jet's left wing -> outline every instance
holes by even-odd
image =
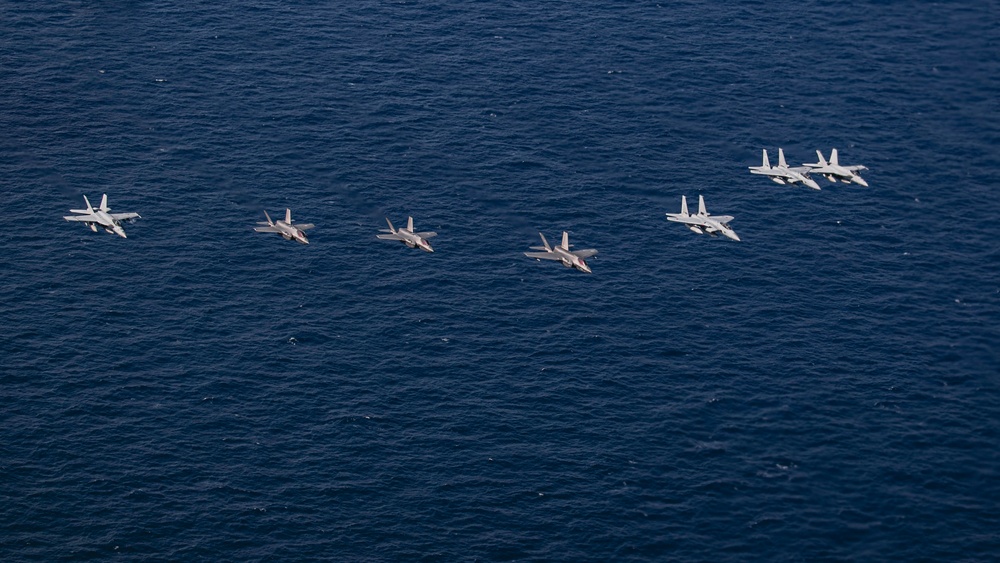
[[[584,250],[574,251],[570,253],[580,258],[588,258],[597,254],[598,254],[598,250],[594,249],[586,249]]]
[[[437,232],[417,232],[419,233],[414,233],[418,236],[425,239],[431,238],[437,236]]]
[[[865,166],[861,165],[855,165],[851,166],[845,166],[844,168],[850,171],[854,172],[862,170],[867,170],[869,169]]]
[[[394,234],[379,234],[375,237],[382,240],[395,240],[399,241],[404,240],[401,236]]]
[[[718,215],[712,215],[711,218],[721,223],[727,223],[733,220],[735,218],[732,216]]]
[[[131,219],[136,218],[142,218],[138,213],[115,213],[110,215],[114,220],[118,221]]]
[[[265,226],[261,227],[254,227],[254,231],[260,233],[278,233],[282,232],[276,227],[270,226]]]
[[[532,258],[550,260],[563,260],[554,253],[546,252],[526,252],[525,255]]]
[[[314,228],[315,226],[314,224],[308,223],[303,224],[295,223],[294,222],[293,227],[298,228],[298,229],[303,231]]]

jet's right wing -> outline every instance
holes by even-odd
[[[131,219],[136,218],[141,218],[139,214],[130,212],[128,213],[121,213],[109,214],[112,218],[118,221]]]
[[[414,234],[418,235],[422,238],[427,239],[437,236],[437,232],[419,232]]]
[[[532,258],[550,260],[561,260],[563,259],[554,253],[548,252],[526,252],[525,255]]]
[[[89,222],[98,223],[100,222],[94,213],[89,215],[84,215],[66,216],[62,217],[67,221]]]
[[[683,217],[671,214],[667,214],[667,220],[672,221],[679,222],[684,224],[693,225],[703,226],[707,224],[704,219],[697,216],[691,216]]]
[[[315,226],[314,224],[308,223],[300,224],[296,223],[292,225],[298,229],[303,231],[314,228]]]
[[[580,258],[588,258],[597,254],[598,254],[598,250],[594,249],[584,249],[586,250],[573,251],[572,254]]]

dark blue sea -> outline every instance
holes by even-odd
[[[120,560],[125,561],[996,561],[1000,556],[1000,10],[998,2],[791,2],[261,1],[55,2],[0,2],[0,253],[0,561]],[[867,165],[868,188],[818,180],[823,190],[777,185],[746,170],[780,147],[796,166],[836,147],[842,163]],[[565,229],[577,248],[598,248],[591,275],[523,256],[541,232],[555,241]],[[701,194],[712,213],[729,215],[742,243],[699,235],[664,218]],[[61,219],[106,192],[113,211],[141,213],[124,240]],[[438,232],[433,255],[374,238],[387,217],[400,224]],[[287,208],[299,222],[315,223],[308,247],[251,229]]]

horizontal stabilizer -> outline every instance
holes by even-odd
[[[542,246],[531,246],[530,249],[540,251],[546,251],[549,250]]]

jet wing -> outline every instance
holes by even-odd
[[[375,237],[382,240],[394,240],[398,241],[405,240],[401,236],[394,234],[380,234]]]
[[[599,250],[593,249],[586,249],[584,250],[574,251],[570,253],[580,258],[588,258],[597,254]]]
[[[734,218],[733,216],[717,215],[719,216],[713,215],[712,214],[711,218],[720,223],[727,223],[733,220]]]
[[[869,169],[865,166],[861,165],[855,165],[851,166],[847,166],[843,167],[850,171],[854,172],[862,170],[867,170]]]
[[[817,171],[812,168],[804,166],[799,167],[790,167],[789,170],[800,174],[816,173]]]
[[[526,252],[525,255],[532,258],[550,260],[563,260],[559,256],[554,253],[546,252]]]
[[[278,228],[270,226],[265,226],[261,227],[255,227],[253,231],[260,233],[279,233],[281,232]]]
[[[302,224],[294,223],[292,226],[299,229],[303,231],[314,228],[315,226],[316,225],[310,223]]]
[[[114,220],[118,221],[131,219],[136,218],[141,218],[138,213],[115,213],[110,215]]]
[[[114,226],[110,223],[106,223],[96,214],[90,214],[92,215],[68,216],[64,216],[64,219],[68,221],[78,222],[93,223],[104,226],[110,227]]]
[[[418,236],[425,239],[431,238],[437,236],[437,232],[417,232],[419,233],[414,233]]]
[[[86,222],[101,223],[95,214],[90,215],[64,216],[65,221],[69,221]]]
[[[667,219],[670,221],[680,222],[684,224],[693,225],[704,226],[708,223],[703,219],[698,217],[698,216],[680,217],[668,215]]]

